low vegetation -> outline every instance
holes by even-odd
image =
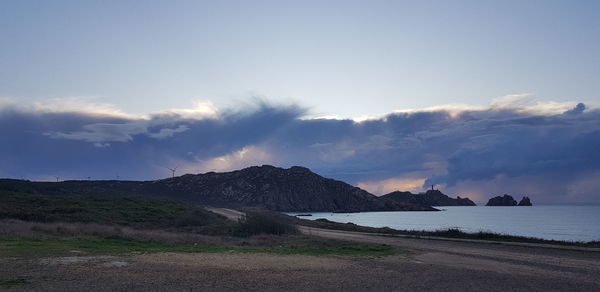
[[[405,234],[420,236],[429,236],[453,238],[474,239],[480,240],[499,241],[512,242],[535,243],[558,245],[578,246],[587,247],[600,247],[600,241],[578,242],[555,240],[550,240],[531,237],[509,235],[490,232],[484,232],[482,231],[474,233],[468,233],[454,228],[449,229],[434,231],[404,231]]]
[[[234,230],[234,234],[238,236],[247,237],[260,234],[282,235],[291,234],[298,234],[299,232],[295,225],[294,225],[288,220],[282,220],[273,212],[252,210],[254,211],[247,211],[245,216],[240,219]]]
[[[48,196],[5,192],[0,194],[0,257],[18,256],[22,257],[79,253],[94,254],[107,254],[173,252],[191,253],[208,252],[224,252],[323,255],[362,256],[380,256],[398,253],[398,249],[385,245],[360,243],[317,238],[299,235],[292,218],[278,213],[255,209],[245,210],[246,216],[235,222],[196,206],[191,206],[175,201],[129,198],[101,198]]]
[[[48,196],[5,192],[0,194],[0,219],[17,219],[22,221],[48,223],[56,222],[79,223],[88,225],[80,225],[77,232],[73,230],[74,226],[64,227],[57,225],[53,233],[85,233],[91,229],[100,233],[107,233],[105,226],[119,226],[119,228],[130,227],[140,229],[159,229],[173,231],[181,231],[212,235],[227,235],[245,237],[261,234],[282,235],[299,233],[289,219],[283,220],[273,212],[255,209],[247,210],[246,215],[237,222],[232,222],[220,215],[208,211],[200,207],[185,204],[177,201],[135,198],[105,198]]]
[[[22,285],[27,283],[27,280],[26,280],[22,278],[19,278],[15,279],[0,279],[0,288],[4,287],[5,288],[10,288],[15,286]]]
[[[103,198],[81,197],[65,197],[23,194],[3,191],[0,195],[1,200],[0,207],[0,219],[18,219],[26,221],[45,222],[71,222],[107,224],[138,227],[143,228],[193,228],[200,232],[209,233],[222,231],[224,226],[228,224],[226,218],[201,208],[170,200],[145,199],[137,198]]]
[[[368,244],[353,242],[303,237],[291,237],[275,245],[251,246],[242,245],[238,246],[224,245],[178,244],[172,244],[154,241],[145,241],[114,239],[86,238],[37,238],[0,236],[0,257],[25,257],[54,255],[93,254],[155,253],[164,252],[191,253],[215,253],[226,252],[249,253],[293,254],[314,255],[368,256],[384,256],[399,253],[399,250],[388,245],[376,244]]]
[[[417,237],[433,237],[452,238],[469,239],[494,241],[515,242],[549,244],[570,246],[593,247],[600,247],[600,241],[582,242],[563,241],[557,240],[551,240],[529,237],[508,235],[482,231],[475,233],[469,233],[456,229],[451,229],[432,231],[398,230],[387,227],[376,228],[357,225],[353,223],[341,223],[330,221],[326,219],[307,220],[296,218],[296,224],[312,227],[328,229],[340,230],[358,232],[405,235]]]

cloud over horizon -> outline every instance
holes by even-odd
[[[65,104],[25,106],[0,98],[0,135],[4,137],[0,147],[0,176],[38,180],[59,176],[66,179],[113,179],[117,176],[123,179],[155,179],[169,175],[168,167],[179,166],[178,174],[231,170],[259,164],[271,164],[284,167],[303,165],[324,176],[339,179],[379,194],[397,189],[417,191],[433,183],[450,195],[468,196],[482,203],[493,195],[508,193],[517,197],[523,194],[531,195],[535,202],[552,203],[571,202],[600,204],[600,110],[576,103],[535,102],[530,95],[513,95],[496,100],[489,107],[476,107],[460,105],[442,106],[422,110],[398,111],[379,117],[363,118],[359,120],[310,118],[310,112],[297,105],[275,105],[259,102],[245,109],[220,111],[209,103],[197,103],[193,109],[168,111],[138,116],[126,114],[106,105],[80,104],[74,107]]]

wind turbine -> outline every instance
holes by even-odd
[[[177,169],[179,166],[174,166],[176,167],[172,168],[167,167],[167,169],[171,170],[173,179],[175,177],[175,173]]]

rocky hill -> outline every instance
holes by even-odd
[[[410,192],[406,192],[396,191],[385,195],[380,198],[382,198],[390,200],[401,203],[408,203],[421,205],[426,206],[475,206],[476,204],[468,198],[462,198],[458,195],[457,198],[452,198],[444,194],[438,190],[429,190],[425,193],[417,194],[413,194]]]
[[[191,203],[228,207],[240,207],[244,206],[261,207],[275,211],[306,212],[326,211],[341,212],[384,211],[436,211],[432,207],[406,202],[399,202],[375,196],[361,189],[340,181],[322,177],[303,167],[296,166],[286,169],[266,165],[251,167],[236,171],[220,173],[211,172],[197,175],[188,174],[183,176],[153,181],[75,181],[53,182],[33,182],[18,180],[0,180],[0,191],[10,191],[50,195],[109,197],[147,197],[175,199]]]

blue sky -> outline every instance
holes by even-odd
[[[600,203],[600,161],[596,149],[600,149],[600,1],[39,1],[0,1],[0,136],[0,176],[41,180],[94,178],[156,179],[170,175],[169,166],[180,165],[179,172],[225,171],[262,163],[282,166],[303,165],[323,175],[356,184],[378,195],[396,189],[418,191],[433,183],[452,195],[469,196],[482,203],[495,194],[529,195],[541,203]]]
[[[151,1],[20,1],[0,2],[0,96],[32,101],[69,97],[84,97],[99,103],[110,103],[128,112],[140,114],[190,106],[194,100],[209,101],[219,107],[232,107],[254,96],[277,102],[298,102],[310,108],[314,115],[336,115],[342,117],[355,117],[386,114],[392,110],[417,109],[451,103],[486,105],[494,98],[511,94],[531,93],[543,100],[593,102],[597,100],[600,87],[600,4],[596,1]]]

